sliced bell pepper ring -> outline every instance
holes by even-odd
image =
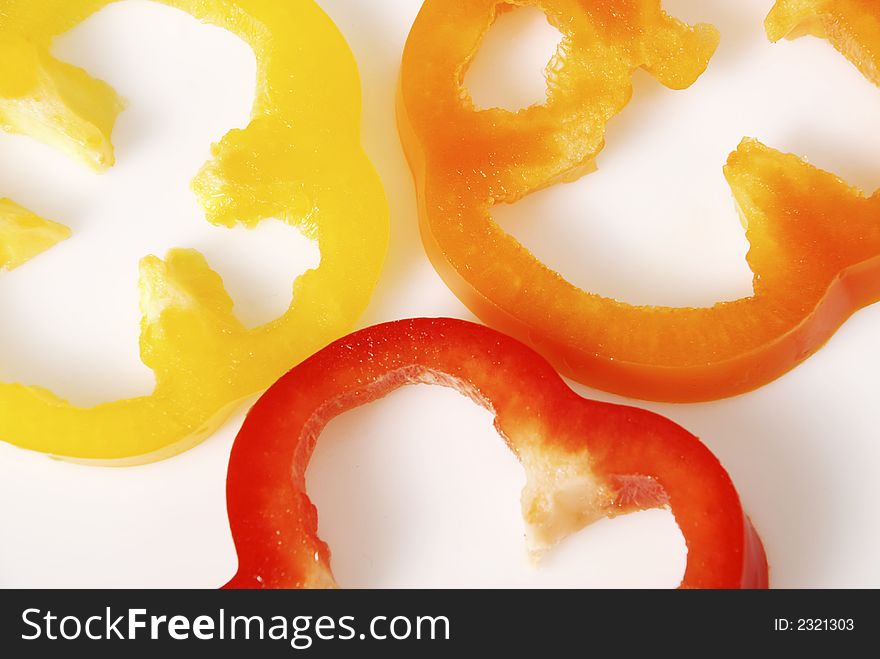
[[[880,86],[880,4],[874,0],[778,0],[764,22],[770,41],[776,42],[784,38],[795,38],[808,34],[829,40],[835,48],[847,57],[871,81]]]
[[[748,139],[731,156],[725,171],[741,210],[751,246],[748,261],[754,273],[754,296],[708,308],[637,307],[584,291],[550,269],[495,223],[490,214],[494,204],[513,203],[534,191],[588,172],[602,147],[606,122],[624,107],[631,95],[630,75],[641,66],[672,88],[689,86],[705,68],[719,38],[713,28],[701,25],[691,28],[661,13],[659,0],[521,0],[514,4],[539,6],[564,36],[559,56],[550,68],[548,101],[513,114],[499,108],[477,111],[462,86],[464,72],[495,16],[497,0],[475,0],[460,3],[426,0],[409,36],[403,57],[399,99],[399,129],[417,186],[422,235],[429,257],[452,290],[484,321],[533,345],[564,373],[585,384],[635,398],[680,402],[711,400],[746,392],[776,379],[817,350],[855,310],[880,299],[880,195],[869,198],[833,176]]]
[[[229,132],[213,150],[213,158],[192,183],[210,222],[219,226],[256,225],[265,218],[278,218],[316,238],[321,251],[321,265],[296,280],[291,308],[278,319],[250,331],[239,322],[221,280],[196,250],[172,250],[164,261],[148,256],[141,263],[141,358],[155,372],[157,384],[153,395],[113,402],[87,409],[74,406],[41,388],[0,383],[0,439],[22,447],[74,459],[135,463],[166,457],[190,447],[210,434],[239,402],[267,387],[296,362],[349,331],[368,302],[379,275],[388,243],[388,209],[381,184],[360,143],[361,95],[356,63],[340,32],[313,1],[281,2],[274,0],[168,0],[164,3],[188,12],[200,20],[228,29],[252,45],[258,61],[257,95],[249,127]],[[114,163],[110,132],[123,103],[110,87],[50,55],[52,40],[112,0],[0,0],[0,127],[36,137],[74,154],[98,170]],[[0,257],[15,266],[68,234],[61,226],[37,221],[7,204],[0,208]]]
[[[227,588],[302,588],[335,586],[328,547],[317,535],[317,512],[306,493],[305,473],[320,433],[332,417],[375,400],[406,384],[425,383],[453,387],[494,413],[496,429],[521,461],[528,476],[521,500],[531,550],[537,554],[598,519],[656,507],[670,508],[689,548],[683,588],[763,588],[768,586],[768,568],[762,544],[745,514],[734,486],[720,463],[697,438],[667,419],[646,411],[588,400],[574,393],[544,359],[523,344],[486,327],[455,319],[413,319],[378,325],[342,338],[296,367],[265,393],[250,413],[233,446],[227,480],[227,507],[240,567]]]

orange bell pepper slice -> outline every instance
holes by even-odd
[[[880,85],[880,4],[874,0],[778,0],[766,19],[765,26],[769,40],[776,42],[783,38],[793,39],[808,34],[827,39],[832,45],[852,62],[873,83]]]
[[[240,402],[266,388],[294,364],[350,330],[370,299],[385,257],[389,230],[388,209],[382,186],[360,143],[361,94],[357,67],[346,42],[330,19],[312,1],[242,0],[164,0],[199,19],[230,30],[253,46],[258,62],[257,94],[250,125],[230,132],[213,149],[213,157],[192,183],[210,222],[218,226],[255,225],[266,218],[278,218],[316,238],[321,251],[321,264],[295,281],[292,305],[285,314],[263,326],[250,330],[240,323],[221,280],[196,250],[172,250],[164,261],[150,255],[141,262],[141,358],[156,374],[157,386],[151,395],[85,408],[76,407],[42,388],[0,383],[0,439],[22,447],[72,459],[129,464],[164,458],[188,448],[208,436]],[[0,0],[0,128],[33,136],[69,153],[98,170],[114,164],[111,129],[124,104],[108,85],[51,56],[52,40],[113,0]],[[70,234],[65,228],[30,214],[10,202],[0,202],[0,269],[16,267]]]
[[[768,567],[761,541],[744,513],[737,492],[719,461],[697,438],[667,419],[647,411],[584,399],[572,391],[544,359],[524,344],[483,326],[452,319],[410,319],[373,326],[341,339],[297,366],[264,394],[250,413],[233,446],[227,478],[227,508],[240,566],[226,588],[310,588],[335,586],[328,547],[317,535],[317,512],[306,493],[305,474],[319,435],[328,422],[339,414],[382,397],[406,384],[423,383],[451,386],[494,413],[496,429],[522,463],[528,477],[521,502],[530,548],[535,556],[598,519],[646,509],[669,507],[680,527],[689,552],[682,588],[767,588]]]
[[[463,74],[496,15],[497,0],[474,0],[452,4],[439,0],[426,0],[407,41],[402,64],[398,114],[401,136],[417,185],[422,237],[431,260],[452,290],[484,321],[531,344],[564,373],[588,385],[635,398],[681,402],[711,400],[746,392],[776,379],[817,350],[854,311],[880,299],[880,194],[869,198],[834,176],[748,139],[731,156],[725,172],[741,211],[752,248],[747,259],[754,273],[754,296],[705,308],[673,308],[630,305],[583,291],[547,267],[495,223],[489,214],[495,204],[515,202],[531,192],[588,172],[602,147],[606,122],[629,102],[633,70],[645,68],[670,88],[688,87],[703,71],[718,42],[718,32],[706,25],[690,27],[662,13],[659,0],[521,0],[514,4],[540,7],[564,36],[558,59],[551,67],[547,102],[515,113],[500,109],[476,110],[462,86]]]

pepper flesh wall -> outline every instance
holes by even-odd
[[[784,38],[793,39],[808,34],[827,39],[832,45],[852,62],[873,83],[880,85],[880,4],[875,0],[778,0],[765,21],[768,38],[774,42]]]
[[[163,3],[186,11],[200,20],[228,29],[252,45],[258,62],[257,95],[249,127],[231,131],[213,149],[213,158],[194,179],[193,187],[211,224],[256,226],[262,219],[279,218],[317,240],[322,263],[295,281],[290,309],[274,321],[250,331],[239,322],[220,278],[196,250],[174,249],[162,260],[151,255],[141,262],[141,356],[156,375],[156,390],[149,396],[112,402],[92,408],[75,407],[42,388],[0,383],[0,439],[21,447],[73,459],[128,464],[168,457],[206,438],[242,400],[266,388],[294,364],[349,330],[369,301],[385,257],[389,228],[388,210],[382,186],[360,143],[361,92],[357,68],[348,46],[330,19],[312,1],[240,0],[167,0]],[[0,127],[41,139],[99,170],[114,164],[111,130],[123,103],[110,86],[51,56],[51,42],[112,0],[0,0]],[[47,233],[46,223],[7,224],[0,206],[0,255],[13,252],[16,266],[67,233],[63,228]]]
[[[34,214],[8,199],[0,199],[0,271],[15,269],[39,254],[70,237],[71,232],[67,227],[40,217]]]

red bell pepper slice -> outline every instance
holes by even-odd
[[[452,319],[414,319],[373,326],[337,341],[293,369],[261,398],[249,415],[233,447],[227,481],[228,514],[239,559],[239,570],[226,588],[289,588],[334,587],[329,548],[317,535],[317,511],[306,493],[306,471],[320,432],[332,418],[352,408],[371,402],[406,384],[427,383],[453,387],[496,414],[495,427],[521,461],[528,475],[521,502],[531,548],[538,553],[597,519],[655,507],[670,507],[687,543],[688,557],[682,588],[767,588],[768,568],[762,544],[742,509],[738,493],[718,460],[698,439],[671,421],[648,411],[588,400],[574,393],[542,357],[520,342],[483,326]]]

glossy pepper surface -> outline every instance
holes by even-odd
[[[256,99],[250,124],[243,130],[232,130],[213,149],[213,158],[194,179],[193,187],[211,224],[254,226],[266,218],[277,218],[305,231],[321,248],[321,264],[295,281],[290,310],[272,322],[252,330],[239,323],[221,279],[196,250],[173,249],[164,260],[148,256],[141,264],[141,358],[156,374],[156,388],[152,395],[85,408],[75,407],[44,389],[18,384],[0,384],[0,439],[30,449],[82,460],[143,462],[177,453],[206,437],[239,402],[267,387],[295,363],[350,330],[370,298],[384,259],[388,237],[388,210],[382,187],[360,144],[361,99],[358,72],[350,50],[331,20],[312,1],[280,2],[273,0],[168,0],[164,3],[188,12],[200,20],[229,30],[253,46],[258,64]],[[123,104],[111,87],[51,55],[52,40],[106,5],[111,0],[0,0],[0,127],[29,135],[67,151],[99,171],[115,162],[110,132]],[[0,257],[14,265],[57,242],[67,231],[25,215],[0,205]]]
[[[427,383],[453,387],[495,414],[495,427],[520,460],[528,476],[521,503],[531,550],[537,554],[597,519],[650,508],[669,507],[689,547],[683,588],[766,588],[769,572],[761,542],[744,513],[734,485],[720,463],[698,439],[669,420],[646,411],[587,400],[574,393],[543,358],[523,344],[486,327],[452,319],[418,319],[393,322],[364,329],[334,343],[294,368],[266,393],[253,408],[233,446],[227,480],[227,507],[240,565],[228,588],[297,588],[334,586],[328,547],[317,536],[317,512],[306,493],[305,473],[322,429],[336,415],[379,398],[406,384]]]
[[[606,122],[623,108],[631,96],[630,75],[642,67],[672,89],[688,86],[703,72],[718,42],[718,32],[706,25],[690,27],[662,13],[659,0],[525,0],[513,4],[539,7],[564,36],[558,55],[548,70],[547,102],[514,113],[500,109],[476,110],[462,84],[464,73],[498,10],[494,0],[473,0],[457,3],[426,0],[411,32],[403,56],[398,112],[401,136],[416,181],[423,241],[434,264],[452,290],[484,321],[533,345],[562,372],[586,384],[635,398],[681,402],[711,400],[746,392],[775,379],[815,352],[854,311],[880,298],[880,196],[867,197],[834,176],[752,140],[743,141],[724,169],[742,214],[751,248],[747,258],[754,275],[753,296],[703,309],[634,306],[581,290],[542,263],[491,218],[495,204],[513,203],[533,191],[588,173],[602,147]]]

